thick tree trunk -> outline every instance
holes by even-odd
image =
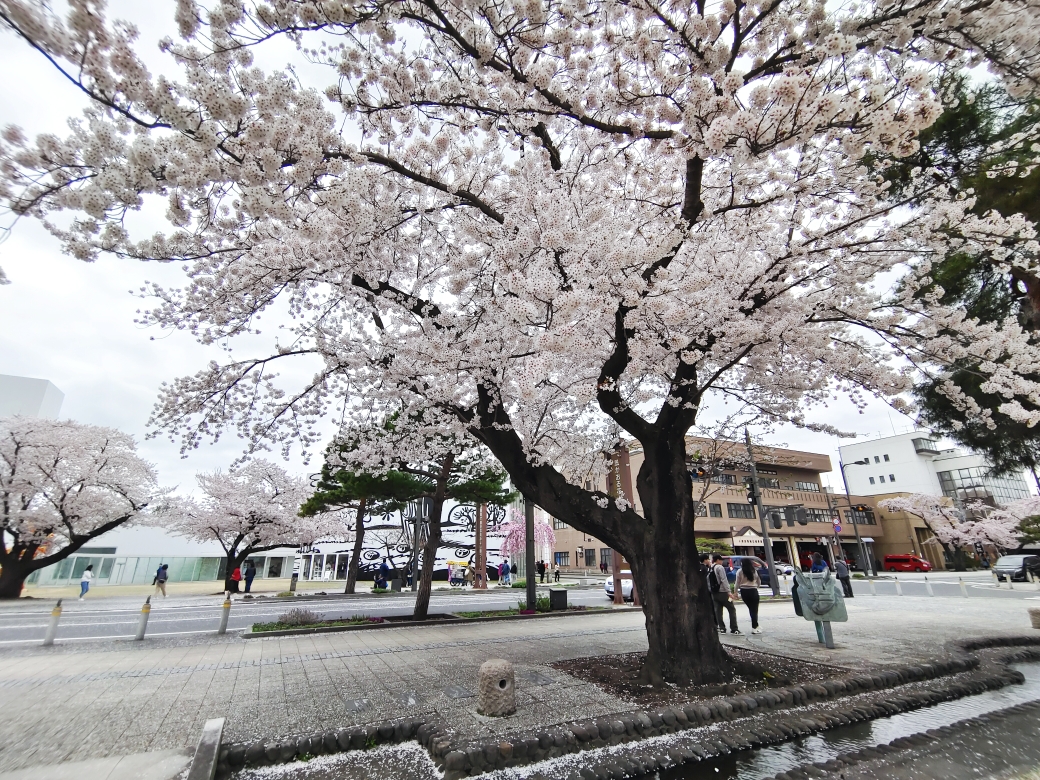
[[[20,597],[25,580],[35,569],[30,562],[21,561],[14,555],[4,556],[0,564],[0,599],[16,599]]]
[[[251,552],[251,550],[245,550],[239,553],[233,549],[226,554],[226,567],[224,585],[224,590],[227,592],[242,592],[244,585],[244,574],[242,579],[238,581],[238,586],[237,591],[232,575],[236,568],[240,568],[243,563]]]
[[[429,536],[423,547],[421,575],[419,580],[413,614],[413,620],[425,620],[428,615],[429,604],[432,590],[432,583],[437,551],[441,545],[441,517],[443,505],[443,500],[435,497],[431,503],[431,508],[429,522]]]
[[[356,518],[354,545],[348,567],[346,583],[344,594],[354,594],[360,566],[360,558],[363,550],[364,534],[364,521],[367,505],[367,499],[363,498],[359,501]]]
[[[448,479],[454,464],[454,456],[449,454],[441,464],[441,478],[437,480],[435,492],[431,502],[428,538],[423,548],[422,568],[413,613],[413,620],[423,620],[427,619],[432,586],[432,582],[437,552],[441,545],[441,523],[443,506],[446,496]]]
[[[659,685],[666,681],[683,685],[721,682],[731,678],[732,667],[719,639],[712,613],[714,608],[707,586],[706,575],[700,568],[695,540],[692,488],[682,441],[670,443],[663,436],[656,447],[644,448],[644,460],[636,480],[644,515],[654,530],[625,553],[632,565],[634,579],[643,600],[649,648],[642,674],[647,683]]]

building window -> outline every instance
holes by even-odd
[[[828,509],[813,507],[808,507],[805,509],[807,518],[810,522],[831,522],[838,517],[837,510]]]
[[[719,474],[712,477],[711,481],[718,484],[731,485],[736,485],[736,479],[735,475],[723,473],[724,474]]]
[[[728,516],[731,518],[746,519],[755,519],[754,506],[744,503],[727,503]]]
[[[845,516],[846,522],[851,522],[857,525],[876,525],[876,519],[871,509],[864,512],[853,511],[845,510]]]
[[[884,453],[883,458],[885,462],[889,462],[890,460],[889,455]]]
[[[869,482],[871,485],[875,484],[875,478],[873,477],[869,477]]]
[[[998,504],[1003,505],[1015,500],[1028,497],[1029,493],[1025,481],[1020,478],[998,477],[990,476],[987,470],[979,467],[970,468],[941,472],[937,474],[944,495],[954,499],[991,498]]]
[[[560,530],[565,529],[568,527],[566,523],[556,518],[553,518],[553,528],[556,530]]]
[[[596,552],[595,548],[587,548],[584,550],[585,562],[586,567],[592,567],[596,565]]]
[[[611,548],[600,548],[600,564],[606,564],[608,567],[612,565],[613,558],[612,557],[612,552],[613,552]]]
[[[885,477],[882,475],[880,475],[879,478],[880,483],[883,484],[886,482]]]
[[[805,491],[818,493],[822,491],[818,483],[802,481],[795,481],[795,489]]]
[[[719,518],[723,517],[722,511],[721,504],[717,503],[709,503],[708,507],[710,516]]]
[[[567,552],[555,552],[554,555],[556,565],[563,566],[569,566],[569,551]]]
[[[757,467],[756,465],[756,470],[758,474],[775,475],[777,474],[777,471],[773,469]]]
[[[889,474],[889,480],[890,482],[894,482],[895,480],[894,474]]]
[[[703,502],[694,502],[695,517],[707,517],[707,505]]]
[[[765,477],[767,478],[759,477],[758,480],[759,487],[779,489],[780,487],[779,479],[775,478]]]

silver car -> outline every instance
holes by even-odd
[[[623,600],[632,600],[633,582],[631,570],[622,570],[620,571]],[[614,598],[614,579],[612,575],[605,580],[604,588],[607,596],[612,602]]]

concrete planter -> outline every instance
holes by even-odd
[[[1030,618],[1032,628],[1036,629],[1040,629],[1040,608],[1029,608],[1028,611]]]

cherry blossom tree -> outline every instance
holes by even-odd
[[[518,512],[514,510],[511,514],[511,519],[501,525],[500,532],[504,537],[501,543],[501,554],[505,557],[523,555],[526,550],[526,525],[524,517]],[[534,542],[536,546],[551,550],[555,547],[556,539],[554,531],[548,523],[536,519],[534,526]]]
[[[685,436],[705,402],[723,396],[757,408],[774,421],[812,426],[805,410],[840,393],[896,398],[919,376],[971,358],[1006,415],[1028,426],[1040,423],[1035,346],[1015,322],[980,323],[926,294],[930,264],[954,251],[988,250],[996,263],[1036,271],[1035,227],[1019,215],[972,214],[972,196],[920,170],[913,200],[886,197],[885,161],[908,155],[942,109],[932,87],[939,73],[983,66],[1014,95],[1026,95],[1040,80],[1039,0],[878,0],[836,5],[813,0],[659,2],[655,0],[361,0],[179,1],[168,40],[169,71],[155,76],[137,55],[134,27],[107,21],[102,3],[77,0],[65,18],[42,0],[0,0],[0,21],[87,96],[92,106],[66,133],[29,140],[16,128],[5,129],[0,157],[0,196],[12,213],[41,219],[72,256],[91,261],[102,252],[184,267],[183,289],[145,288],[156,301],[141,323],[191,331],[205,344],[258,343],[259,317],[289,312],[289,337],[245,358],[233,354],[163,388],[152,422],[190,447],[235,427],[257,447],[319,442],[315,421],[348,398],[390,403],[413,399],[445,411],[453,434],[473,436],[495,454],[526,499],[625,554],[644,602],[649,645],[643,678],[653,683],[722,681],[732,672],[701,591]],[[585,472],[603,469],[620,431],[639,441],[645,456],[636,481],[644,515],[584,485]],[[301,67],[265,73],[253,58],[278,38],[297,45]],[[323,366],[293,387],[280,386],[276,368],[300,359]],[[164,208],[169,229],[134,233],[133,211]]]
[[[164,494],[158,487],[154,468],[137,454],[134,438],[117,430],[73,422],[15,416],[0,418],[0,598],[19,598],[25,579],[33,572],[67,558],[91,540],[118,527],[138,520],[149,504]]]
[[[174,501],[156,518],[170,531],[201,542],[218,541],[226,555],[225,590],[232,590],[231,574],[251,555],[280,547],[312,544],[320,539],[342,535],[343,527],[337,512],[321,513],[303,519],[297,514],[310,492],[304,479],[290,475],[280,466],[257,458],[236,471],[201,473],[196,477],[203,496],[199,499],[183,498]]]
[[[923,520],[934,535],[934,542],[940,545],[957,564],[958,571],[964,569],[963,552],[965,548],[973,549],[976,544],[990,545],[1002,550],[1017,547],[1020,534],[1019,526],[1022,520],[1031,513],[1020,514],[1019,510],[1031,507],[1036,510],[1036,501],[1017,502],[1015,509],[994,507],[975,501],[966,503],[963,508],[957,507],[949,499],[923,494],[916,493],[881,501],[878,505],[883,511],[904,512]]]

